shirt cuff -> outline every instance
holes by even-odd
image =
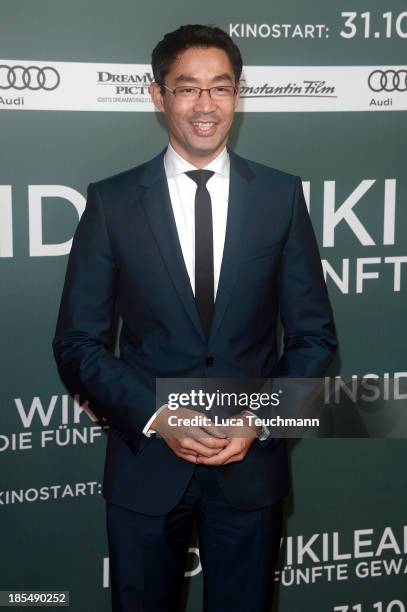
[[[269,438],[271,433],[269,429],[262,423],[261,427],[262,431],[257,437],[259,441],[263,441]],[[247,409],[245,409],[244,412],[248,413],[256,417],[258,417],[258,415]]]
[[[157,432],[149,426],[151,425],[151,424],[160,413],[163,409],[167,407],[167,404],[165,404],[159,407],[157,411],[153,414],[146,424],[142,431],[143,434],[148,437],[151,437],[151,434],[156,434]]]

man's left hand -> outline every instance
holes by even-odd
[[[255,439],[259,433],[257,429],[249,425],[249,420],[244,416],[248,413],[243,412],[239,415],[243,420],[244,425],[229,427],[219,427],[221,431],[229,435],[229,443],[217,454],[211,457],[204,457],[200,455],[197,458],[196,463],[206,465],[210,465],[214,466],[225,465],[229,463],[242,461],[245,457]]]

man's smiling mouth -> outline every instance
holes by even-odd
[[[210,135],[215,132],[216,127],[217,123],[216,122],[202,121],[192,121],[191,124],[193,128],[195,133],[199,135]]]

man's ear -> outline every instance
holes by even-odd
[[[149,91],[154,105],[158,111],[163,112],[164,112],[163,95],[161,92],[161,88],[156,82],[152,82],[149,87]]]

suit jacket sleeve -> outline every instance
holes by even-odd
[[[95,185],[89,184],[86,206],[75,233],[69,258],[53,344],[54,354],[62,380],[72,393],[79,393],[81,401],[88,400],[92,411],[100,418],[105,417],[114,430],[137,452],[142,430],[155,409],[155,388],[135,374],[131,367],[113,353],[109,347],[111,335],[118,277],[117,265],[109,238],[102,202]]]
[[[281,403],[278,414],[283,415],[287,406],[296,413],[288,416],[301,416],[308,403],[320,392],[322,380],[335,353],[337,346],[335,327],[316,240],[310,218],[306,206],[302,188],[301,179],[297,177],[294,193],[291,223],[281,257],[279,272],[279,296],[280,316],[284,331],[282,355],[270,374],[272,382],[270,391],[282,390]],[[259,416],[268,417],[274,414],[272,409],[259,409]],[[273,445],[272,430],[269,439],[261,443],[265,446]]]
[[[325,283],[317,243],[306,206],[302,188],[301,179],[297,176],[290,229],[282,253],[279,275],[279,297],[281,321],[284,329],[284,343],[282,356],[273,372],[274,377],[312,378],[324,376],[336,350],[337,344],[333,316]]]

